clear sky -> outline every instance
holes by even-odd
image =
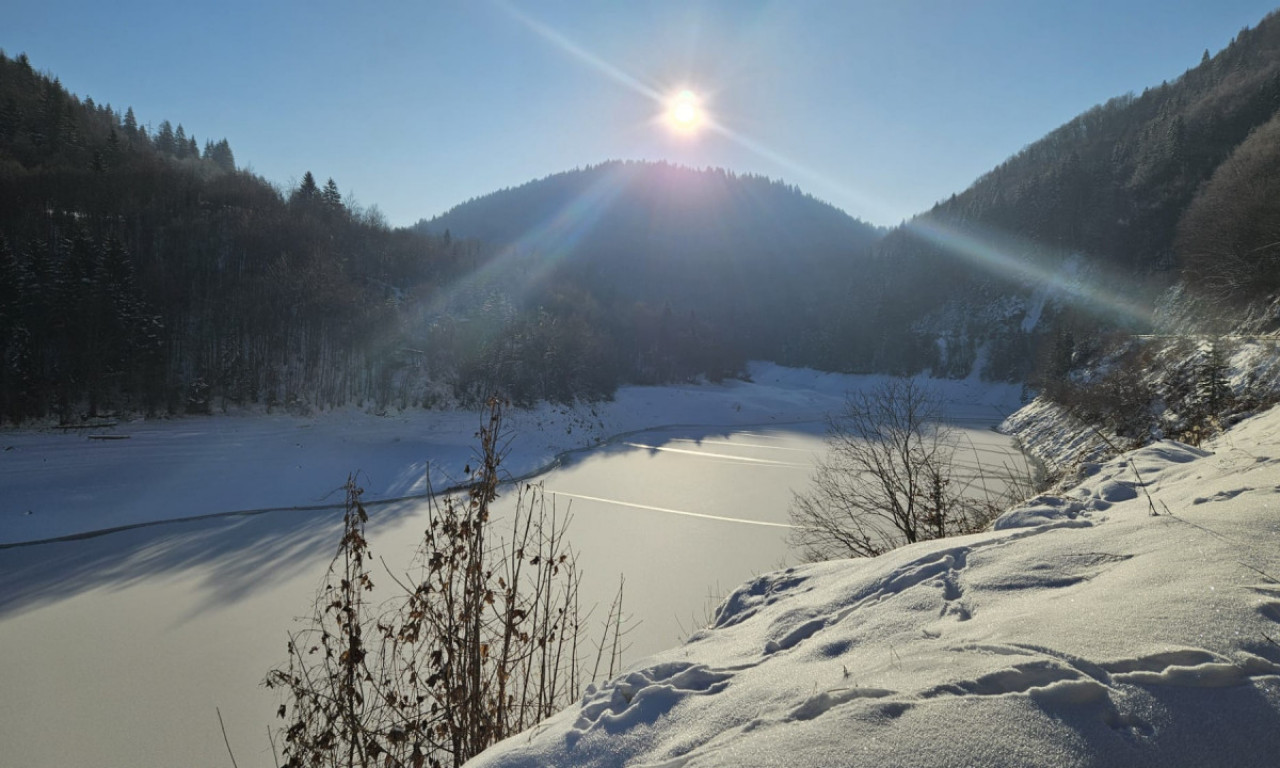
[[[292,186],[308,169],[366,206],[376,204],[395,226],[434,216],[469,198],[564,170],[614,159],[659,159],[781,178],[870,222],[891,226],[959,190],[1008,156],[1097,102],[1175,78],[1266,15],[1272,4],[1257,0],[795,0],[714,2],[427,0],[370,3],[308,0],[201,3],[124,0],[13,0],[0,13],[0,46],[10,57],[26,51],[36,68],[58,76],[70,91],[120,109],[131,105],[142,124],[180,123],[199,140],[228,138],[240,164],[282,186]],[[681,90],[691,90],[705,117],[699,130],[678,131],[660,117]]]

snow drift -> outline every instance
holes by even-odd
[[[683,645],[641,661],[541,726],[498,745],[472,763],[478,766],[857,766],[1272,766],[1280,764],[1280,444],[1280,411],[1246,420],[1203,450],[1165,441],[1086,469],[1087,480],[1063,495],[1039,497],[1003,516],[989,533],[908,546],[875,559],[812,564],[761,576],[728,595],[709,625]]]

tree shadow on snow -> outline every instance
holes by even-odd
[[[156,578],[177,577],[195,574],[201,581],[198,607],[231,604],[253,593],[256,589],[305,574],[313,574],[318,588],[322,571],[334,555],[341,535],[342,497],[339,491],[320,501],[334,504],[330,508],[284,509],[142,524],[136,527],[68,539],[0,548],[0,619],[97,588],[122,589]],[[788,434],[822,435],[822,423],[711,427],[685,426],[643,431],[617,437],[604,445],[567,452],[559,457],[559,467],[568,467],[590,459],[643,449],[653,455],[673,447],[682,454],[735,452],[747,456]],[[383,532],[422,513],[425,499],[382,502],[365,498],[370,515],[367,532],[377,554],[387,554],[383,549],[405,550],[388,559],[395,565],[410,555],[420,532],[415,524],[407,528],[412,532],[379,549]],[[704,460],[697,456],[687,456],[693,462]]]
[[[154,578],[175,577],[198,571],[206,604],[230,604],[245,597],[258,588],[307,573],[319,574],[332,558],[341,536],[343,511],[341,506],[330,509],[286,510],[159,523],[78,539],[19,546],[0,550],[0,582],[6,585],[0,596],[0,618],[99,588],[122,589]],[[369,534],[377,535],[377,529],[420,507],[417,501],[370,507]]]

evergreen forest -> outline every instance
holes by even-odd
[[[913,372],[1043,382],[1097,357],[1115,335],[1151,332],[1173,315],[1219,329],[1248,316],[1274,331],[1273,303],[1280,292],[1280,19],[1273,14],[1176,79],[1096,106],[1023,149],[952,197],[890,231],[863,223],[789,185],[761,177],[658,163],[609,161],[479,197],[411,228],[391,228],[378,210],[349,204],[335,180],[305,169],[297,186],[282,188],[237,165],[230,141],[163,118],[154,130],[132,112],[77,96],[22,55],[0,57],[0,417],[11,424],[40,418],[67,422],[114,413],[173,415],[251,406],[305,411],[353,404],[377,410],[475,404],[498,392],[519,403],[606,398],[620,385],[740,377],[751,358],[846,372]],[[1067,273],[1109,288],[1036,304],[1036,290]]]

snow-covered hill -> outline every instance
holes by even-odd
[[[765,575],[735,590],[720,607],[711,625],[683,645],[639,662],[540,727],[500,744],[474,761],[475,766],[878,766],[1277,766],[1280,756],[1280,410],[1245,420],[1201,450],[1165,441],[1086,469],[1087,480],[1061,495],[1040,497],[1002,517],[992,532],[906,547],[876,559],[815,564]]]

